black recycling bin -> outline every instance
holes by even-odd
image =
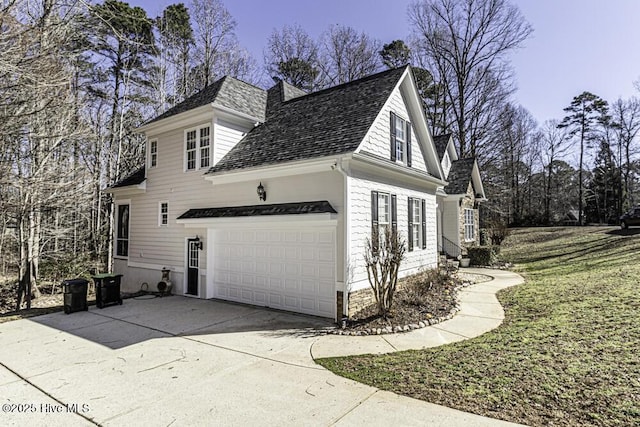
[[[121,280],[122,275],[105,273],[106,274],[99,274],[93,277],[95,285],[96,299],[96,306],[101,309],[109,305],[117,304],[122,305],[122,300],[120,292]]]
[[[63,281],[62,284],[64,292],[63,298],[64,302],[64,312],[68,314],[79,311],[88,311],[87,296],[88,281],[86,279],[77,279],[72,279]]]

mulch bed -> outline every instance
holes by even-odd
[[[462,273],[448,273],[438,270],[431,270],[403,279],[399,284],[399,288],[395,293],[393,305],[390,315],[384,318],[378,314],[377,306],[373,304],[358,312],[349,319],[344,328],[336,328],[333,333],[343,335],[378,335],[388,333],[406,332],[435,324],[453,317],[458,310],[458,290],[473,283],[490,280],[487,276],[473,275]]]

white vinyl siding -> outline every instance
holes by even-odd
[[[447,177],[449,172],[451,168],[451,161],[448,152],[445,152],[444,157],[443,155],[442,165],[444,176]]]
[[[152,169],[145,194],[131,196],[131,221],[128,263],[120,263],[117,272],[136,279],[131,282],[127,291],[138,291],[141,282],[149,283],[151,289],[159,280],[162,267],[171,268],[175,292],[183,293],[187,264],[186,239],[207,235],[207,227],[189,228],[175,222],[176,218],[191,208],[204,207],[245,206],[257,204],[258,198],[256,191],[257,182],[250,181],[231,184],[215,185],[204,179],[201,173],[183,173],[183,146],[180,142],[185,134],[182,128],[158,137],[162,160],[159,167]],[[278,203],[294,200],[328,200],[339,213],[338,235],[343,234],[342,213],[344,209],[342,176],[334,171],[304,175],[295,177],[273,178],[268,180],[269,200]],[[159,203],[163,201],[169,201],[169,226],[158,227]],[[344,280],[344,245],[337,245],[337,280]],[[200,284],[206,283],[205,272],[207,268],[207,247],[205,244],[199,260]],[[206,294],[210,299],[213,294]]]
[[[348,214],[349,218],[347,239],[349,251],[346,260],[348,279],[347,285],[351,292],[369,287],[366,268],[363,259],[363,255],[365,251],[366,240],[371,238],[372,232],[372,223],[380,219],[373,216],[372,201],[372,191],[396,196],[397,231],[402,239],[408,241],[408,197],[425,200],[426,248],[405,253],[405,259],[401,262],[399,276],[404,277],[423,269],[437,267],[436,196],[432,193],[428,193],[363,178],[349,177],[346,190],[348,195]],[[391,206],[393,204],[390,199],[389,203],[390,215],[389,222],[393,222]],[[381,209],[378,205],[374,212],[379,213]],[[380,202],[377,196],[376,201]]]
[[[473,209],[464,209],[464,237],[467,242],[475,240],[475,217]]]
[[[390,123],[389,116],[392,111],[397,115],[403,118],[410,118],[402,96],[399,89],[396,89],[372,126],[360,147],[359,151],[373,154],[388,159],[389,155]],[[427,171],[422,151],[416,135],[415,129],[411,130],[411,145],[412,161],[411,167],[416,170]]]
[[[219,161],[244,137],[249,129],[227,121],[219,119],[216,122],[214,130],[215,136],[215,143],[213,149],[213,165]]]

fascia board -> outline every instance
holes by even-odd
[[[300,228],[301,226],[312,227],[321,227],[319,226],[333,227],[337,226],[338,220],[337,218],[338,214],[328,213],[321,213],[317,214],[302,214],[280,215],[258,216],[227,217],[219,218],[208,218],[178,219],[176,222],[185,226],[185,228],[245,228],[249,226],[258,226],[261,228]]]
[[[370,172],[377,175],[397,179],[401,181],[428,188],[435,191],[440,187],[446,186],[446,182],[427,173],[414,169],[405,167],[384,159],[365,154],[354,154],[350,162],[349,170],[361,170]]]
[[[135,185],[128,186],[124,187],[111,188],[109,187],[103,190],[105,193],[112,194],[119,196],[138,194],[142,194],[146,192],[146,179],[142,183]]]
[[[313,160],[297,161],[274,165],[228,171],[223,171],[211,174],[204,174],[205,180],[211,181],[214,185],[221,184],[225,184],[282,177],[329,171],[335,168],[338,161],[337,156],[332,156]]]
[[[212,121],[213,115],[213,110],[211,104],[207,104],[175,115],[159,121],[140,126],[135,131],[136,133],[145,134],[148,138],[153,137],[162,133],[203,123]]]

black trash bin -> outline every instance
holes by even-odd
[[[63,298],[64,302],[64,312],[68,314],[79,311],[88,311],[87,296],[88,280],[77,278],[79,279],[72,279],[63,281],[62,284],[64,292]]]
[[[104,273],[93,276],[94,284],[95,282],[96,300],[96,306],[101,309],[109,305],[117,304],[122,305],[122,300],[120,292],[121,280],[122,274],[117,274]]]

